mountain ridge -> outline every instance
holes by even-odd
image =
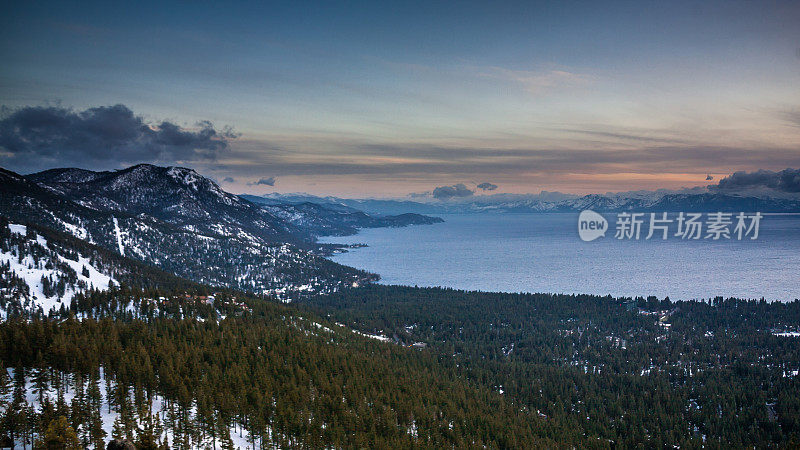
[[[800,213],[800,196],[756,195],[744,193],[732,193],[703,190],[686,190],[682,191],[655,191],[622,193],[590,194],[555,200],[553,195],[531,194],[505,194],[483,195],[448,201],[416,201],[409,199],[356,199],[333,197],[319,197],[307,194],[266,194],[259,197],[264,202],[291,203],[314,202],[339,208],[355,208],[370,214],[395,214],[401,211],[422,214],[501,213],[546,213],[551,212],[568,213],[591,209],[601,212],[639,211],[644,212],[716,212],[759,211],[769,213]],[[250,194],[241,196],[256,201]]]

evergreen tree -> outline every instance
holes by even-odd
[[[42,439],[37,444],[37,448],[49,450],[78,450],[83,448],[74,430],[69,424],[68,419],[64,416],[60,416],[49,423]]]
[[[25,395],[26,391],[26,384],[25,369],[20,366],[14,369],[12,398],[2,417],[3,430],[7,433],[11,441],[21,440],[28,429],[28,422],[25,414],[25,410],[27,403]]]
[[[3,362],[0,360],[0,408],[5,408],[8,403],[6,399],[10,390],[8,373]]]
[[[126,436],[126,432],[125,427],[122,420],[122,417],[118,415],[115,419],[112,426],[112,431],[111,438],[117,440],[125,440]]]
[[[37,397],[39,404],[43,403],[43,398],[49,387],[49,374],[50,370],[44,361],[40,349],[37,353],[37,360],[35,364],[35,367],[32,373],[33,389]]]

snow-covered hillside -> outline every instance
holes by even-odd
[[[109,273],[105,273],[100,265],[77,252],[54,245],[48,245],[47,239],[33,231],[29,231],[26,226],[18,224],[0,224],[3,228],[0,232],[0,317],[4,318],[11,309],[20,308],[30,311],[39,310],[45,315],[54,309],[69,308],[73,295],[90,289],[105,290],[118,283]]]

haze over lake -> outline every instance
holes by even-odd
[[[766,215],[761,223],[760,235],[757,240],[684,241],[671,235],[668,240],[645,240],[647,220],[643,226],[642,241],[622,241],[613,238],[615,214],[606,214],[611,228],[605,237],[592,242],[582,242],[577,235],[577,214],[467,214],[463,215],[441,215],[445,223],[401,228],[365,229],[355,236],[323,238],[326,243],[364,243],[369,246],[333,256],[335,262],[381,274],[381,283],[426,286],[441,286],[472,290],[519,292],[582,293],[619,296],[669,296],[672,300],[710,298],[717,296],[787,301],[800,297],[800,215]]]

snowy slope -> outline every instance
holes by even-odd
[[[89,289],[106,290],[112,285],[118,283],[111,275],[104,273],[86,257],[78,253],[61,253],[50,246],[45,238],[34,232],[29,234],[26,226],[18,224],[7,224],[8,233],[0,233],[0,312],[0,316],[5,317],[9,309],[16,305],[27,310],[40,310],[45,314],[54,309],[69,308],[71,301],[75,294]]]

